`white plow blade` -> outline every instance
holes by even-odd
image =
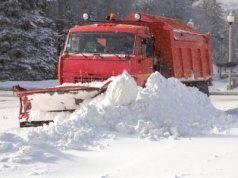
[[[42,122],[47,121],[44,123],[49,123],[48,121],[53,121],[55,117],[62,118],[66,119],[68,114],[72,112],[79,107],[79,106],[84,100],[88,100],[106,91],[107,87],[111,81],[108,81],[101,87],[73,86],[64,86],[52,88],[48,88],[29,90],[23,88],[18,85],[15,86],[14,93],[19,97],[20,101],[20,108],[19,115],[20,127],[38,126]],[[33,125],[33,121],[38,121],[36,122]]]
[[[101,92],[97,90],[91,91],[89,91],[88,91],[81,90],[70,93],[66,93],[60,94],[57,92],[56,92],[53,94],[45,93],[41,93],[30,95],[28,95],[28,100],[32,101],[31,102],[32,107],[31,110],[50,111],[70,110],[75,110],[82,101],[89,99],[95,96]]]
[[[41,93],[30,95],[28,95],[28,98],[31,102],[32,107],[29,113],[30,117],[28,121],[51,121],[55,119],[56,118],[60,118],[64,117],[64,119],[68,119],[66,118],[69,117],[70,111],[72,111],[78,108],[81,102],[92,98],[100,93],[100,91],[99,90],[89,91],[80,90],[72,93],[68,93],[60,94],[56,92],[53,95],[48,93],[43,94]],[[69,112],[64,112],[67,111]]]

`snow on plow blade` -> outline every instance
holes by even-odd
[[[33,127],[40,126],[44,124],[48,124],[54,120],[52,119],[60,113],[65,112],[72,112],[79,107],[80,103],[86,100],[93,98],[106,91],[107,87],[110,82],[108,82],[101,87],[76,86],[64,86],[52,88],[37,89],[31,90],[27,90],[22,88],[18,85],[14,87],[14,93],[19,97],[20,101],[20,108],[19,115],[20,127]]]

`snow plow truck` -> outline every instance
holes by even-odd
[[[51,88],[28,90],[23,89],[19,86],[15,86],[15,93],[20,99],[20,111],[19,113],[20,127],[37,126],[46,123],[52,122],[52,117],[48,118],[46,113],[55,113],[65,111],[73,112],[83,101],[94,97],[106,91],[109,81],[100,87],[74,86],[75,85],[63,86],[64,83],[86,83],[96,81],[105,81],[111,77],[119,75],[126,71],[134,78],[138,86],[145,86],[146,81],[149,76],[156,71],[160,72],[166,78],[173,77],[179,80],[187,86],[196,87],[202,92],[209,96],[208,85],[211,81],[213,73],[210,37],[208,34],[205,35],[181,21],[173,19],[141,13],[134,12],[122,20],[117,20],[114,13],[109,14],[105,21],[90,21],[88,13],[83,14],[82,24],[73,27],[68,31],[63,51],[59,54],[58,69],[58,79],[60,86]],[[41,103],[45,96],[47,103]]]

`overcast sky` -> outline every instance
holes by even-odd
[[[219,0],[222,2],[226,3],[230,2],[234,2],[238,3],[238,1],[236,0]]]

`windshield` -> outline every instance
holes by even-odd
[[[81,32],[79,33],[71,33],[69,36],[67,44],[66,49],[69,53],[90,53],[111,54],[123,54],[128,53],[132,55],[134,54],[135,35],[133,34],[128,33],[110,32],[105,33],[99,32],[90,32],[92,33],[85,32]]]

